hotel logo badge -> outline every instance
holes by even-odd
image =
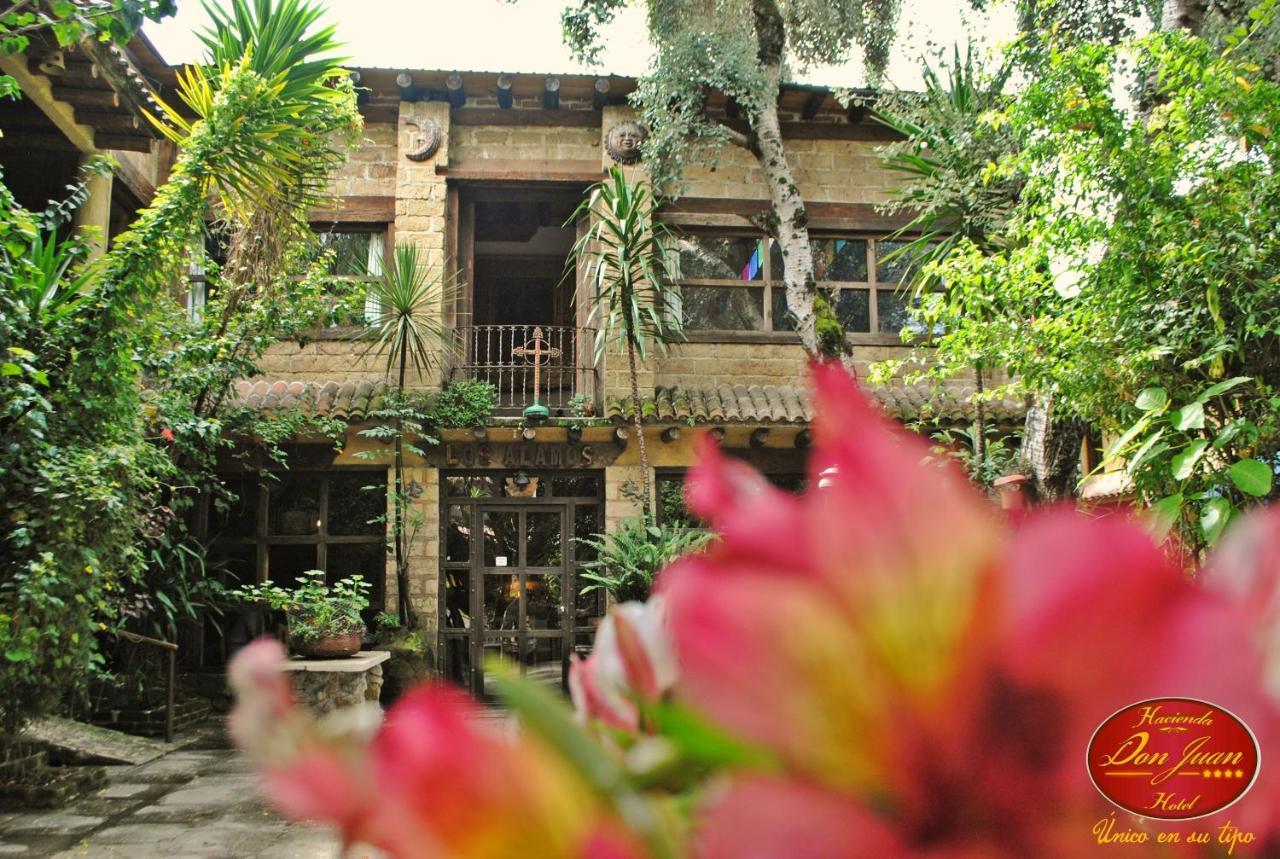
[[[1185,698],[1158,698],[1135,703],[1116,712],[1099,726],[1088,745],[1087,769],[1095,786],[1111,803],[1131,813],[1162,820],[1187,820],[1207,816],[1227,808],[1247,793],[1259,774],[1261,758],[1257,740],[1244,722],[1225,709],[1209,702]]]

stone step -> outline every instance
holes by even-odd
[[[94,764],[140,764],[152,761],[172,748],[164,743],[101,726],[59,717],[46,717],[30,723],[24,731],[24,736],[47,746],[58,763]]]
[[[44,809],[61,807],[76,798],[105,787],[108,780],[107,770],[101,766],[84,766],[50,767],[46,766],[32,771],[20,780],[0,781],[0,809]]]

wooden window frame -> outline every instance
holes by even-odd
[[[771,247],[762,257],[762,278],[757,280],[690,278],[681,278],[675,282],[677,287],[759,288],[763,290],[763,308],[764,330],[684,329],[684,343],[755,343],[800,344],[800,336],[794,332],[773,330],[773,290],[784,288],[780,273],[774,273]],[[824,228],[811,229],[811,240],[838,239],[867,242],[867,281],[818,281],[815,288],[822,290],[860,289],[868,292],[869,332],[846,332],[846,341],[852,345],[906,345],[897,332],[879,332],[879,293],[886,292],[892,294],[899,291],[900,284],[881,283],[878,279],[878,243],[899,240],[887,238],[885,234],[863,229]],[[678,235],[775,240],[761,231],[745,228],[685,222],[669,225],[672,233]]]
[[[292,469],[285,473],[290,477],[320,477],[320,506],[317,514],[321,524],[316,534],[296,535],[273,535],[269,533],[271,484],[269,478],[259,478],[256,483],[258,494],[254,535],[218,535],[215,542],[224,546],[254,546],[256,551],[253,574],[255,584],[268,581],[268,558],[270,547],[276,545],[316,545],[316,569],[328,570],[328,546],[343,544],[377,544],[386,547],[387,537],[385,523],[382,533],[377,535],[329,535],[329,503],[331,479],[337,477],[364,474],[373,482],[385,482],[387,478],[385,470],[356,467],[334,467],[322,469],[306,468]],[[381,611],[385,606],[385,592],[386,569],[384,564],[382,569],[370,572],[370,611]],[[251,479],[257,472],[250,471],[239,474]]]

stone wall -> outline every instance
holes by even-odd
[[[668,354],[653,359],[657,384],[701,388],[724,384],[803,385],[807,377],[808,358],[799,344],[759,343],[681,343],[671,347]],[[859,376],[865,378],[873,362],[904,358],[910,353],[908,347],[888,345],[854,345],[852,365]]]
[[[390,197],[396,195],[396,175],[397,131],[394,123],[366,123],[360,144],[350,153],[348,162],[340,168],[330,184],[330,193],[339,197],[357,197],[361,196]]]
[[[869,141],[792,139],[785,142],[795,180],[807,202],[877,203],[886,201],[897,177],[881,166],[875,150],[879,144]],[[752,155],[739,147],[727,145],[719,151],[719,162],[715,168],[700,164],[690,166],[686,172],[686,183],[681,194],[687,197],[768,199],[769,195],[760,166]]]
[[[515,125],[511,126],[458,126],[453,129],[451,143],[451,159],[460,163],[472,164],[487,161],[497,164],[509,164],[523,160],[593,161],[599,159],[601,150],[601,129],[593,127]]]
[[[275,344],[270,347],[259,363],[263,371],[263,378],[345,382],[352,381],[382,381],[385,377],[385,359],[372,355],[362,355],[368,343],[349,339],[319,339],[300,344],[294,340]]]

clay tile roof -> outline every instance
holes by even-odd
[[[651,398],[644,399],[642,409],[646,419],[657,422],[788,424],[806,424],[814,418],[807,390],[798,385],[732,385],[722,384],[714,387],[656,386]],[[969,386],[888,385],[867,388],[869,393],[889,415],[902,421],[917,420],[944,422],[970,420],[974,417],[975,405],[969,401],[974,389]],[[1026,408],[1019,400],[987,401],[985,410],[988,418],[1001,423],[1022,420]],[[611,400],[606,410],[606,417],[617,420],[630,419],[633,412],[630,397]]]
[[[297,408],[310,415],[352,421],[360,421],[382,406],[386,390],[386,383],[369,381],[347,382],[325,381],[246,380],[236,383],[236,394],[240,404],[247,408],[263,411],[276,411]]]

